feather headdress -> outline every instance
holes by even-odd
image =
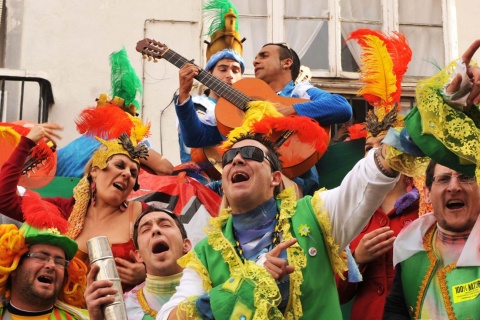
[[[356,40],[363,50],[361,56],[361,71],[360,80],[363,84],[358,94],[363,96],[366,101],[374,107],[374,112],[367,115],[367,122],[366,126],[369,134],[375,136],[382,133],[391,126],[401,125],[401,119],[397,114],[400,108],[398,104],[401,97],[401,84],[402,80],[412,56],[412,52],[404,35],[397,32],[388,35],[380,31],[368,29],[360,29],[351,33],[347,41],[352,40]]]
[[[243,51],[243,47],[242,43],[246,40],[241,38],[238,27],[238,13],[234,4],[229,0],[208,0],[203,7],[204,17],[207,25],[209,25],[206,35],[210,36],[210,41],[205,41],[207,44],[207,50],[206,54],[207,62],[216,53],[225,49],[231,49],[241,56]]]
[[[121,50],[114,52],[110,55],[111,75],[111,89],[113,98],[118,97],[122,100],[115,104],[125,111],[131,113],[134,117],[140,110],[140,103],[138,99],[140,99],[143,92],[141,81],[130,62],[124,46]]]

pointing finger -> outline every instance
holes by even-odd
[[[294,238],[287,241],[281,243],[277,245],[274,249],[270,251],[267,255],[278,257],[282,251],[288,248],[297,242],[297,240],[298,239]]]

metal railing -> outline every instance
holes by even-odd
[[[38,96],[37,117],[37,123],[48,122],[49,108],[54,102],[54,98],[51,84],[44,72],[37,72],[26,70],[17,70],[0,68],[0,120],[12,121],[17,120],[23,120],[25,111],[24,104],[26,99],[35,100]],[[16,114],[12,117],[10,113],[6,119],[5,115],[8,108],[9,111],[14,110]],[[28,90],[26,90],[26,84],[37,83],[39,87],[28,85]],[[6,92],[8,92],[8,102],[7,96]]]

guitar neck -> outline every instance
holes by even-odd
[[[199,75],[194,78],[215,92],[216,94],[225,99],[243,111],[246,111],[246,104],[252,100],[249,97],[240,91],[234,88],[223,81],[217,78],[210,73],[202,69],[199,74]],[[192,62],[170,49],[161,56],[165,59],[180,69],[187,63],[191,63]]]

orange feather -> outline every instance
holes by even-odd
[[[350,34],[349,38],[345,41],[356,40],[363,49],[362,56],[362,61],[363,65],[361,67],[362,79],[368,79],[371,75],[372,70],[371,61],[377,59],[384,59],[387,57],[378,52],[379,47],[372,47],[372,43],[378,44],[378,41],[372,42],[372,38],[377,38],[385,47],[393,66],[392,68],[385,69],[386,73],[382,76],[386,79],[391,79],[392,74],[396,77],[395,84],[396,89],[392,91],[384,87],[384,91],[386,99],[380,97],[377,93],[372,91],[365,87],[361,93],[364,97],[371,105],[376,106],[382,105],[382,101],[388,105],[386,112],[388,112],[392,106],[400,100],[401,94],[401,84],[402,80],[412,56],[412,52],[404,35],[394,31],[389,35],[377,30],[365,29],[358,29]]]

